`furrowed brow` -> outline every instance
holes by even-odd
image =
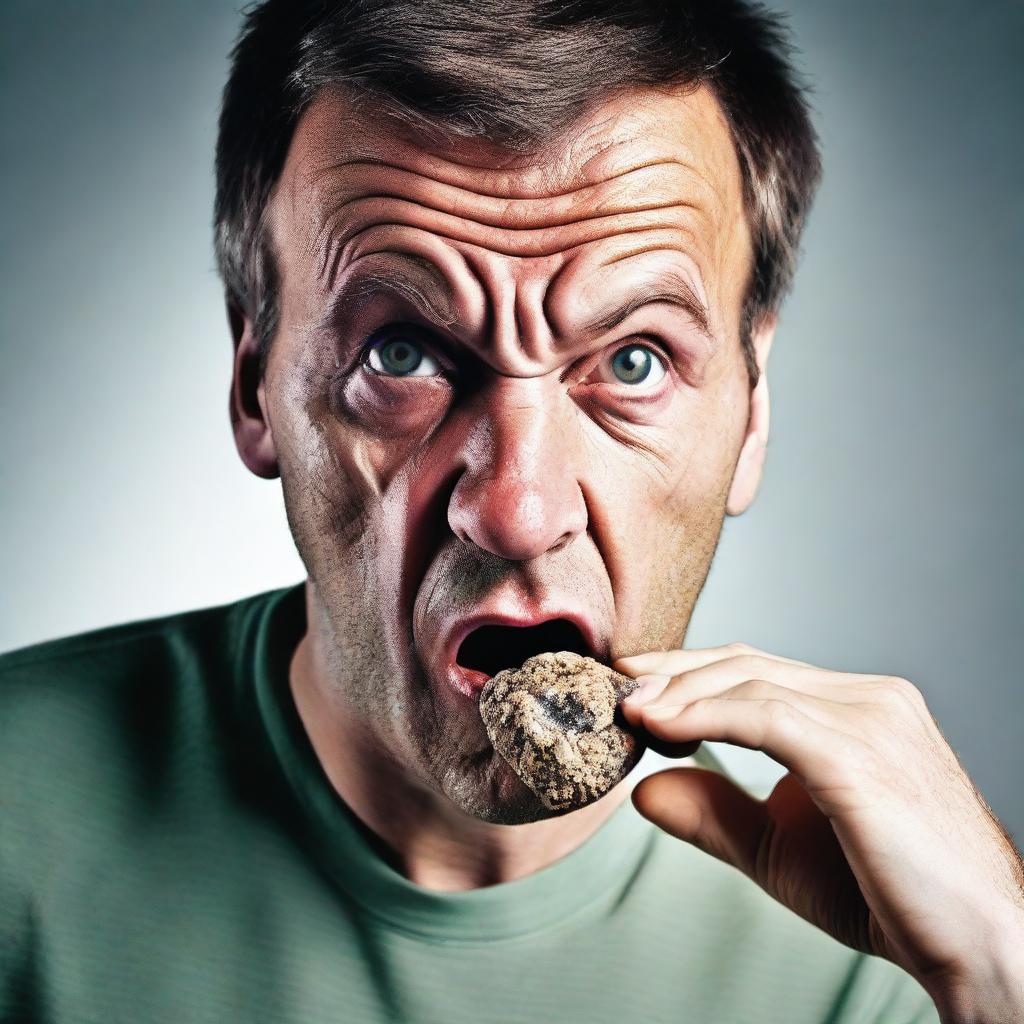
[[[606,333],[617,327],[641,307],[654,303],[667,303],[681,308],[710,343],[714,344],[715,340],[711,329],[708,309],[684,276],[672,270],[662,270],[653,276],[645,285],[644,291],[621,306],[609,312],[600,314],[586,325],[585,330],[594,334]]]

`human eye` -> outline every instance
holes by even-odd
[[[620,347],[612,355],[607,366],[612,378],[609,382],[624,384],[638,390],[649,390],[656,386],[666,375],[666,366],[663,358],[649,345],[633,343]]]
[[[372,335],[364,351],[363,362],[373,373],[389,377],[430,377],[442,374],[442,367],[411,326],[396,325],[381,330]]]

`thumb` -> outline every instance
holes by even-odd
[[[644,778],[634,788],[631,795],[634,806],[642,815],[670,834],[735,867],[755,881],[758,852],[770,824],[770,817],[765,805],[720,773],[699,768],[679,767],[659,772]]]

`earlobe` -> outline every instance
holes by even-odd
[[[768,438],[770,408],[766,366],[777,319],[773,316],[754,332],[752,339],[759,375],[757,384],[750,393],[750,400],[747,430],[734,473],[726,505],[726,515],[735,516],[742,514],[753,502],[762,478]]]
[[[229,299],[228,318],[232,333],[235,353],[229,403],[229,411],[237,450],[247,468],[257,476],[268,479],[276,478],[279,474],[276,452],[266,410],[263,381],[260,372],[259,346],[253,334],[252,321]]]

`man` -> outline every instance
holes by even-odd
[[[303,4],[273,0],[249,13],[226,90],[218,146],[217,245],[236,349],[230,411],[240,457],[256,475],[279,478],[307,583],[226,606],[93,632],[4,657],[1,1014],[5,1020],[278,1021],[1010,1021],[1024,1016],[1024,875],[1020,855],[957,761],[912,683],[891,677],[840,673],[744,647],[680,649],[726,514],[742,514],[758,490],[768,432],[767,355],[819,169],[814,137],[775,22],[746,3]],[[643,681],[622,709],[629,726],[658,749],[712,768],[703,739],[762,749],[790,771],[762,803],[717,771],[690,766],[620,783],[595,803],[562,815],[547,810],[492,749],[476,706],[483,681],[535,652],[584,652]]]

